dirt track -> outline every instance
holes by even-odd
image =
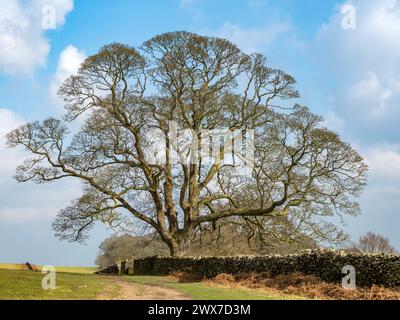
[[[183,294],[173,289],[164,287],[149,285],[145,285],[129,282],[117,277],[106,277],[110,283],[97,297],[97,300],[189,300],[189,298]]]

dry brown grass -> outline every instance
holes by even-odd
[[[179,283],[188,283],[199,282],[204,280],[188,272],[171,272],[169,275],[174,277],[177,278]]]
[[[275,293],[287,295],[294,295],[306,297],[314,299],[333,300],[400,300],[400,288],[386,288],[378,286],[373,286],[370,288],[358,288],[355,290],[348,290],[344,289],[338,284],[329,283],[321,281],[318,277],[296,273],[289,275],[282,275],[272,278],[266,273],[261,274],[244,274],[236,276],[225,274],[220,274],[210,282],[227,287],[261,289],[269,293]]]

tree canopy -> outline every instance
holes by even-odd
[[[317,240],[338,241],[344,236],[328,218],[335,215],[357,215],[360,210],[355,199],[365,186],[367,167],[361,156],[335,133],[323,127],[322,118],[297,103],[287,111],[288,100],[299,97],[294,78],[283,71],[269,67],[266,58],[260,54],[247,55],[228,40],[185,32],[172,32],[153,37],[138,48],[116,43],[106,45],[83,63],[78,73],[65,81],[58,92],[65,102],[66,113],[64,119],[51,118],[26,124],[8,134],[9,147],[23,146],[31,155],[17,170],[16,179],[21,182],[32,181],[42,183],[68,178],[76,178],[83,182],[83,195],[60,212],[53,225],[58,238],[84,242],[95,222],[101,221],[114,227],[133,228],[146,227],[156,231],[168,246],[172,255],[185,254],[197,230],[207,227],[215,228],[222,222],[239,224],[255,233],[272,235],[293,241],[299,233]],[[67,124],[73,121],[82,121],[81,131],[71,136]]]

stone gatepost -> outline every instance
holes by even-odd
[[[118,267],[118,271],[119,275],[125,275],[127,270],[126,269],[126,261],[118,261],[117,265]]]

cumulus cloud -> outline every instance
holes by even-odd
[[[347,93],[347,101],[349,106],[352,106],[352,109],[357,109],[364,118],[369,121],[376,121],[376,120],[385,122],[393,117],[400,115],[399,101],[400,99],[400,78],[398,79],[393,76],[383,77],[381,75],[380,79],[376,73],[369,71],[363,80],[362,79],[351,86]]]
[[[31,0],[27,1],[19,0],[0,0],[0,72],[10,74],[30,74],[36,67],[45,66],[47,56],[50,50],[50,45],[46,35],[46,30],[43,23],[50,11],[43,10],[43,8],[52,8],[51,13],[55,13],[54,27],[58,28],[64,24],[66,15],[73,9],[73,0]]]
[[[398,182],[400,178],[400,145],[394,144],[383,143],[381,144],[373,145],[362,148],[361,152],[370,168],[368,185],[362,195],[360,201],[363,214],[349,223],[349,229],[354,239],[360,235],[368,231],[372,231],[388,236],[397,248],[400,248],[400,240],[398,236],[398,232],[400,200],[400,187]]]
[[[355,30],[347,30],[342,27],[342,22],[345,17],[339,7],[328,23],[322,26],[317,36],[317,50],[325,52],[324,58],[331,62],[341,63],[347,66],[351,66],[353,70],[360,71],[371,70],[371,66],[377,69],[383,74],[390,72],[393,66],[399,66],[400,58],[397,53],[400,48],[400,2],[397,0],[383,0],[379,1],[369,0],[355,0],[351,2],[342,4],[350,4],[354,6],[356,15],[356,26]]]
[[[327,126],[334,127],[349,140],[364,157],[369,166],[369,175],[368,184],[360,200],[361,206],[364,214],[349,223],[349,231],[355,238],[362,233],[370,230],[389,236],[399,247],[398,229],[398,208],[400,208],[400,188],[398,182],[400,178],[400,152],[398,122],[400,115],[400,0],[354,0],[344,2],[338,6],[327,23],[321,27],[309,49],[318,71],[324,74],[330,86],[332,100],[329,100],[329,105],[334,106],[326,118]],[[355,29],[343,29],[342,22],[345,17],[341,10],[342,5],[351,5],[355,7],[356,21]]]
[[[59,88],[66,79],[72,75],[77,73],[81,65],[84,61],[86,59],[86,55],[84,51],[79,50],[72,45],[68,45],[60,54],[56,71],[52,79],[50,86],[50,94],[53,102],[61,103],[57,95]]]
[[[369,166],[371,172],[370,176],[371,180],[376,181],[385,182],[383,183],[389,186],[390,182],[395,182],[397,186],[400,178],[400,146],[398,145],[383,144],[367,148],[365,155],[364,155]]]
[[[238,25],[233,24],[229,22],[225,22],[222,27],[215,31],[214,35],[227,39],[231,41],[237,45],[244,51],[248,53],[263,51],[265,48],[267,46],[274,42],[278,37],[290,31],[290,26],[287,22],[277,21],[270,24],[263,28],[247,28],[242,28]]]
[[[380,1],[368,0],[355,0],[344,4],[350,4],[354,6],[356,15],[356,28],[347,30],[342,27],[343,14],[339,6],[337,11],[331,18],[329,22],[321,27],[311,48],[317,61],[319,61],[329,78],[337,83],[333,96],[336,114],[343,119],[347,128],[353,135],[367,139],[374,139],[376,143],[383,139],[388,139],[393,143],[400,138],[397,128],[397,120],[400,116],[400,79],[398,71],[400,70],[400,11],[400,0],[384,0]]]

